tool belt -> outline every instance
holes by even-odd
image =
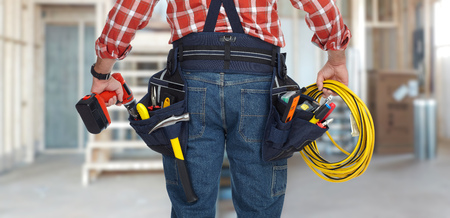
[[[138,102],[153,109],[149,112],[150,118],[145,120],[134,120],[133,117],[129,117],[130,124],[147,145],[151,149],[164,155],[175,156],[171,144],[169,135],[179,134],[178,136],[183,153],[186,151],[188,136],[188,123],[185,121],[181,121],[169,126],[157,129],[152,131],[161,122],[173,116],[178,117],[188,113],[187,108],[187,87],[181,70],[189,70],[190,72],[201,71],[235,73],[240,73],[244,72],[254,74],[272,74],[277,67],[279,62],[284,65],[284,56],[279,53],[279,48],[271,44],[245,34],[223,33],[193,33],[173,43],[173,47],[168,54],[166,68],[157,73],[150,78],[148,85],[148,93]],[[169,107],[163,107],[164,100],[168,95],[174,100]],[[286,71],[280,70],[278,77],[286,78]],[[280,69],[286,69],[281,64]],[[152,103],[153,96],[155,102]],[[159,108],[154,108],[156,104]]]
[[[286,123],[281,120],[282,114],[287,106],[280,96],[289,91],[299,91],[300,89],[297,83],[288,76],[285,65],[285,54],[281,54],[278,48],[253,37],[242,34],[218,33],[193,33],[174,43],[174,48],[169,52],[166,69],[162,70],[151,77],[148,86],[148,93],[139,101],[147,107],[151,106],[152,96],[156,99],[157,104],[161,105],[165,96],[171,96],[174,100],[169,107],[154,110],[150,112],[150,118],[146,120],[134,120],[130,117],[130,124],[147,145],[153,150],[165,155],[173,156],[174,154],[168,135],[175,133],[178,134],[183,154],[186,150],[188,135],[188,125],[187,121],[181,121],[169,126],[157,129],[149,134],[152,129],[160,122],[173,116],[179,116],[188,113],[186,97],[187,89],[181,70],[189,69],[189,71],[204,70],[221,72],[272,73],[271,106],[265,129],[264,139],[262,145],[262,156],[265,161],[273,161],[291,157],[293,153],[302,150],[304,146],[315,140],[328,130],[319,127],[308,121],[313,117],[313,113],[297,109],[291,121]],[[310,96],[300,95],[299,106],[304,100],[315,101]],[[240,44],[236,47],[232,42]],[[231,41],[227,46],[227,39]],[[200,42],[203,46],[197,46]],[[252,63],[251,67],[247,63]]]
[[[280,54],[280,48],[257,38],[245,34],[233,0],[223,0],[221,1],[211,1],[205,23],[203,32],[192,33],[174,42],[173,47],[168,56],[166,69],[159,72],[150,78],[148,94],[140,102],[147,106],[160,104],[165,96],[170,96],[173,100],[168,107],[151,111],[149,119],[136,121],[130,117],[130,124],[151,149],[166,155],[174,155],[169,139],[177,135],[179,139],[183,153],[187,150],[188,130],[187,121],[181,121],[163,128],[155,128],[163,121],[173,116],[178,117],[187,113],[187,103],[186,99],[187,87],[181,70],[235,73],[272,74],[271,106],[266,125],[264,140],[262,144],[262,156],[265,161],[273,161],[290,157],[294,152],[299,151],[307,144],[321,136],[328,129],[323,129],[308,121],[314,116],[312,112],[296,110],[290,122],[281,122],[281,115],[287,106],[280,98],[282,94],[294,90],[300,90],[299,86],[287,74],[285,63],[286,54]],[[229,20],[233,33],[214,32],[222,3]],[[302,95],[299,104],[309,97]]]

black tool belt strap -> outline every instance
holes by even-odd
[[[179,58],[185,60],[219,60],[240,61],[251,62],[270,65],[275,66],[276,62],[276,58],[273,58],[273,51],[271,51],[260,49],[242,47],[228,46],[229,51],[226,46],[183,46],[183,52]]]

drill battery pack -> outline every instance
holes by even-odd
[[[86,127],[89,132],[93,134],[97,134],[108,127],[111,122],[110,117],[108,112],[104,101],[101,96],[95,93],[90,94],[92,95],[87,95],[80,100],[75,106]]]

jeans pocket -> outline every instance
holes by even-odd
[[[264,128],[267,120],[267,116],[269,112],[270,106],[269,108],[270,103],[269,90],[245,89],[241,89],[241,113],[239,127],[239,132],[243,139],[247,142],[262,142],[264,135]]]
[[[273,166],[272,188],[271,192],[271,196],[274,197],[279,196],[285,194],[287,181],[287,164],[283,165],[277,166]]]
[[[202,137],[203,133],[204,133],[206,124],[205,115],[206,88],[188,87],[188,110],[190,114],[189,131],[189,138],[191,139],[198,138]]]

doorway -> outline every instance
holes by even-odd
[[[82,150],[85,144],[87,138],[85,129],[80,127],[80,120],[75,109],[76,102],[85,94],[89,93],[91,82],[91,77],[89,77],[90,67],[95,60],[95,52],[94,48],[95,38],[95,25],[94,27],[95,11],[94,6],[90,7],[86,6],[51,6],[47,7],[43,7],[43,14],[45,37],[45,71],[44,75],[45,79],[45,107],[44,105],[45,117],[45,150],[61,149]]]

